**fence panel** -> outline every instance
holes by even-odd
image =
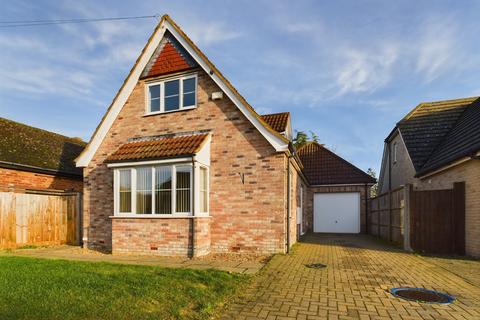
[[[0,192],[0,247],[5,248],[26,245],[61,244],[68,244],[77,245],[80,241],[80,209],[79,205],[80,198],[80,194],[38,194],[7,192]]]
[[[411,245],[414,250],[428,253],[449,254],[464,254],[465,233],[464,222],[465,215],[464,210],[465,195],[464,192],[464,183],[456,183],[453,189],[445,190],[411,191],[410,198],[410,233]]]
[[[403,244],[403,230],[404,188],[399,188],[389,192],[381,194],[375,198],[370,199],[369,222],[369,233],[376,236],[399,244],[399,245]]]

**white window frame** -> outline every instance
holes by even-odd
[[[198,178],[199,183],[198,188],[198,193],[197,191],[199,202],[199,213],[204,214],[208,214],[209,210],[209,205],[210,201],[209,197],[210,185],[209,168],[207,166],[201,165],[200,164],[198,172],[200,174],[198,175],[199,179]],[[205,169],[206,175],[206,211],[202,211],[202,209],[200,205],[201,201],[200,202],[201,192],[201,187],[200,180],[202,169]]]
[[[194,169],[191,163],[179,163],[168,165],[160,164],[154,164],[146,166],[137,166],[114,168],[114,216],[129,217],[158,217],[187,216],[191,216],[193,213],[193,209],[195,205],[193,202],[193,191],[198,193],[193,185],[193,179]],[[171,168],[172,176],[171,200],[172,202],[171,206],[172,210],[172,214],[159,214],[155,213],[155,171],[156,167],[167,167]],[[137,174],[137,168],[146,168],[144,167],[151,168],[152,172],[152,214],[136,214],[136,202],[137,180],[136,178]],[[190,212],[176,212],[176,167],[190,167]],[[120,212],[119,210],[120,192],[119,194],[120,186],[120,171],[124,171],[126,170],[130,170],[131,178],[131,212]]]
[[[196,73],[195,74],[191,74],[180,76],[165,78],[146,83],[145,88],[145,107],[146,105],[145,114],[150,115],[161,114],[193,109],[197,107],[198,101],[198,77]],[[173,110],[165,111],[165,83],[168,82],[173,81],[178,79],[179,83],[179,109]],[[185,107],[183,105],[183,84],[184,80],[193,79],[191,78],[195,79],[195,102],[193,106],[189,106]],[[150,87],[155,86],[160,84],[160,110],[152,112],[150,102],[151,102],[150,95]]]

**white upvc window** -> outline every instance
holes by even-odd
[[[197,105],[197,75],[193,74],[179,77],[164,79],[164,80],[147,83],[146,88],[146,114],[152,114],[172,112],[182,110],[195,108]]]
[[[145,216],[169,216],[173,215],[186,216],[195,214],[208,216],[209,208],[209,167],[198,162],[193,167],[191,162],[170,164],[155,163],[147,165],[114,167],[114,216],[130,216],[134,217]]]
[[[209,210],[208,206],[209,200],[209,187],[208,189],[209,184],[208,169],[207,167],[201,166],[199,170],[199,211],[202,213],[207,213]]]
[[[114,169],[114,215],[130,215],[134,216],[143,215],[191,215],[193,206],[192,199],[193,173],[191,164],[178,164],[174,165],[158,165],[123,168]]]

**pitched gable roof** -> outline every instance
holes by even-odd
[[[403,118],[397,125],[410,157],[417,174],[424,173],[438,167],[446,164],[463,156],[466,151],[475,146],[478,142],[475,132],[480,130],[479,126],[472,122],[472,119],[476,119],[476,111],[478,108],[478,97],[471,98],[422,103]],[[466,110],[471,110],[467,114]]]
[[[289,140],[269,126],[255,111],[233,86],[210,61],[196,46],[168,15],[164,15],[157,26],[137,60],[115,97],[112,103],[96,129],[90,141],[85,149],[76,161],[78,167],[83,167],[87,166],[106,135],[140,78],[145,67],[155,52],[167,31],[169,32],[182,47],[194,60],[212,79],[223,91],[226,95],[238,108],[244,115],[272,146],[277,151],[287,151]]]
[[[107,158],[106,162],[118,162],[144,160],[155,160],[175,157],[192,155],[200,151],[209,134],[203,134],[183,135],[179,136],[171,135],[164,136],[149,140],[132,142],[124,144],[116,151]]]
[[[299,148],[298,153],[304,167],[303,171],[308,180],[311,185],[324,185],[347,184],[374,184],[376,180],[349,162],[345,160],[323,146],[315,142],[310,142]]]
[[[279,113],[271,114],[261,115],[262,119],[272,128],[278,132],[281,133],[286,132],[287,130],[290,114],[289,112],[281,112],[283,113]]]
[[[82,170],[75,167],[74,159],[81,153],[85,146],[84,142],[75,138],[71,138],[55,133],[40,129],[6,119],[0,117],[0,166],[14,166],[36,169],[41,169],[53,172],[82,176]]]
[[[432,153],[448,134],[455,125],[461,115],[468,105],[472,103],[477,98],[464,99],[424,103],[418,106],[397,124],[410,156],[415,169],[419,171],[429,158]]]
[[[474,155],[476,152],[480,151],[480,99],[477,99],[465,108],[465,109],[454,126],[434,151],[418,173],[420,175],[430,172],[461,158]]]

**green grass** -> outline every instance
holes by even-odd
[[[78,262],[15,257],[0,257],[0,319],[178,319],[208,319],[214,316],[248,278],[244,275],[234,274],[213,270],[170,269],[157,267],[88,262]]]

